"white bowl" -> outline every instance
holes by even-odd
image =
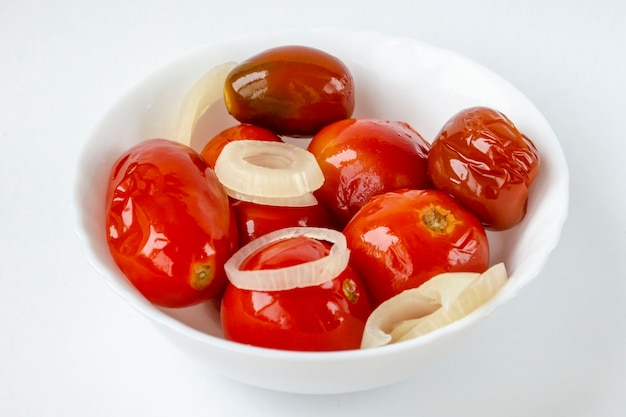
[[[556,136],[537,108],[519,91],[499,76],[459,55],[409,39],[384,36],[376,33],[324,29],[308,31],[287,31],[249,36],[228,40],[195,51],[158,70],[115,103],[85,143],[75,173],[74,208],[77,232],[84,240],[88,257],[110,286],[142,313],[151,319],[167,338],[198,359],[209,364],[217,372],[249,384],[276,390],[301,393],[335,393],[357,391],[378,387],[410,378],[425,364],[443,356],[449,350],[460,346],[464,337],[489,314],[516,295],[524,286],[537,277],[559,239],[563,224],[567,216],[569,176],[565,159]],[[510,280],[494,299],[463,319],[418,339],[375,349],[335,352],[296,352],[265,349],[234,343],[223,339],[219,323],[219,316],[213,302],[179,310],[157,308],[145,300],[128,282],[115,265],[106,245],[104,222],[104,192],[108,174],[114,160],[133,144],[154,137],[169,137],[182,98],[195,81],[215,65],[229,61],[240,61],[262,50],[283,44],[303,44],[320,48],[341,58],[353,72],[356,88],[356,117],[373,117],[406,121],[430,141],[449,117],[462,108],[477,105],[491,106],[508,115],[521,131],[533,139],[541,155],[541,171],[531,190],[527,216],[521,224],[505,232],[489,233],[492,250],[492,264],[503,260],[510,274]],[[217,102],[201,123],[217,132],[236,122],[225,111],[223,102]],[[203,144],[191,143],[198,151]]]

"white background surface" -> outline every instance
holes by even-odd
[[[176,1],[0,1],[0,339],[0,416],[364,416],[393,415],[446,416],[626,416],[626,170],[623,120],[626,109],[626,3],[619,0],[571,1],[364,1]],[[540,277],[483,325],[463,347],[407,382],[367,392],[330,396],[292,395],[258,389],[217,376],[173,347],[143,318],[109,288],[87,262],[72,228],[69,185],[79,146],[108,107],[131,86],[158,67],[206,43],[257,31],[322,26],[369,30],[410,37],[462,53],[499,73],[523,91],[541,109],[560,139],[571,170],[571,210],[561,241]]]

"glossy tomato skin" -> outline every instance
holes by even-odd
[[[300,207],[282,207],[259,204],[233,199],[231,199],[231,204],[234,210],[239,236],[239,245],[242,246],[251,241],[261,236],[273,231],[289,227],[309,227],[336,228],[334,221],[325,206],[318,204],[312,206]]]
[[[474,107],[463,110],[452,117],[443,127],[433,142],[429,155],[428,166],[429,175],[435,187],[451,194],[479,218],[487,228],[494,230],[503,230],[513,227],[525,217],[530,185],[534,182],[539,170],[540,160],[538,151],[532,141],[521,133],[505,115],[493,109],[485,107]]]
[[[134,146],[118,159],[111,170],[106,196],[106,220],[107,242],[114,260],[131,283],[152,303],[166,307],[184,307],[214,297],[224,289],[227,279],[222,266],[236,249],[236,226],[227,197],[213,172],[196,152],[184,145],[164,139],[151,139]]]
[[[277,349],[303,351],[325,351],[359,349],[365,323],[372,309],[367,293],[360,278],[349,266],[337,277],[321,285],[281,291],[255,291],[238,289],[229,283],[222,299],[221,310],[221,319],[225,337],[229,340],[262,347]],[[328,254],[328,247],[320,242],[304,237],[300,237],[281,241],[264,248],[261,252],[248,258],[241,266],[241,270],[273,269],[315,260]]]
[[[434,276],[446,272],[484,272],[489,266],[489,245],[484,228],[473,214],[461,206],[448,194],[435,190],[399,190],[376,196],[361,209],[348,224],[344,231],[351,254],[350,264],[362,277],[370,293],[372,301],[377,305],[406,289],[415,288]]]
[[[351,116],[355,103],[353,77],[344,63],[337,58],[319,49],[297,45],[288,45],[270,49],[253,56],[241,63],[230,72],[225,83],[224,97],[228,111],[238,121],[264,127],[278,134],[296,137],[310,137],[325,125]]]
[[[256,126],[248,124],[240,124],[230,127],[222,131],[210,139],[205,145],[200,153],[210,167],[214,168],[217,158],[227,143],[238,140],[246,140],[251,139],[265,141],[282,142],[281,137],[266,129]]]
[[[316,158],[324,174],[325,182],[315,195],[333,214],[342,228],[349,220],[371,197],[389,191],[406,188],[424,189],[432,187],[427,172],[427,159],[430,146],[417,131],[405,122],[373,119],[347,119],[330,124],[315,135],[307,148]]]

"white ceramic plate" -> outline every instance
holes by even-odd
[[[208,363],[215,371],[247,383],[276,390],[304,393],[334,393],[356,391],[382,386],[409,378],[427,362],[443,357],[448,350],[461,347],[463,337],[485,317],[516,294],[530,281],[536,278],[559,239],[562,226],[567,215],[569,177],[566,163],[558,141],[548,123],[534,105],[520,92],[496,74],[457,54],[429,46],[411,39],[389,37],[374,33],[333,30],[288,31],[243,37],[208,46],[189,54],[157,71],[114,104],[85,143],[75,173],[75,210],[77,232],[84,240],[87,254],[91,262],[112,288],[154,322],[166,337],[199,360]],[[541,171],[531,190],[527,216],[522,223],[509,231],[489,234],[492,251],[492,263],[505,262],[510,275],[510,281],[493,300],[465,318],[435,332],[411,341],[370,350],[321,353],[290,352],[252,347],[226,341],[221,336],[218,313],[213,302],[177,311],[156,308],[139,295],[118,270],[107,250],[104,227],[104,191],[109,171],[115,159],[132,145],[153,137],[171,137],[178,113],[178,107],[188,89],[207,71],[218,64],[230,61],[238,62],[265,49],[285,44],[300,44],[318,47],[342,59],[351,70],[355,79],[357,103],[354,116],[401,120],[409,123],[430,142],[449,117],[462,108],[478,105],[490,106],[506,114],[537,146],[542,158]],[[202,121],[203,128],[217,132],[235,123],[221,101],[212,106]],[[200,150],[203,144],[192,141],[192,146]]]

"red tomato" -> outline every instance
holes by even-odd
[[[356,275],[349,266],[337,277],[321,285],[281,291],[262,291],[242,290],[229,283],[222,299],[221,312],[221,319],[225,337],[233,341],[263,347],[288,350],[311,351],[321,351],[359,349],[365,323],[372,310],[367,294],[358,275]],[[275,269],[317,260],[329,254],[328,246],[314,239],[302,236],[278,241],[269,244],[247,258],[240,267],[241,270]]]
[[[363,278],[375,305],[407,289],[416,288],[437,274],[448,272],[484,272],[489,266],[489,245],[484,228],[475,216],[461,206],[448,194],[434,190],[400,190],[376,196],[361,209],[348,224],[344,231],[351,254],[350,264]]]
[[[430,145],[409,124],[402,122],[371,119],[347,119],[332,124],[326,127],[313,137],[308,149],[316,158],[324,174],[325,184],[314,194],[334,215],[342,226],[373,196],[389,191],[405,188],[421,189],[430,187],[427,171],[427,156]]]
[[[334,224],[330,215],[325,207],[321,204],[305,207],[284,207],[265,205],[242,201],[233,199],[231,204],[234,210],[237,221],[239,236],[239,245],[242,246],[254,239],[270,232],[284,228],[297,226],[306,227],[316,227],[333,228]]]
[[[223,265],[236,248],[236,227],[226,195],[213,172],[196,152],[184,145],[163,139],[153,139],[141,143],[124,153],[112,168],[106,195],[106,220],[107,242],[114,260],[129,280],[148,300],[157,305],[167,307],[180,307],[194,304],[213,297],[222,291],[227,281]]]
[[[474,107],[462,111],[453,116],[444,126],[433,143],[429,155],[428,168],[430,177],[435,187],[452,195],[479,218],[487,228],[495,230],[507,229],[519,223],[525,216],[529,189],[537,175],[539,167],[539,154],[532,141],[519,132],[515,125],[502,113],[486,107]]]
[[[353,79],[349,69],[337,58],[323,51],[309,47],[293,45],[270,49],[253,56],[241,63],[229,73],[225,85],[225,103],[230,114],[239,121],[264,127],[280,135],[297,136],[311,136],[325,125],[351,116],[355,105]]]
[[[268,130],[257,126],[246,124],[240,124],[227,128],[209,140],[201,151],[201,155],[212,169],[214,168],[216,160],[224,147],[228,143],[237,140],[241,140],[252,139],[256,140],[282,142],[282,140],[279,136]]]

